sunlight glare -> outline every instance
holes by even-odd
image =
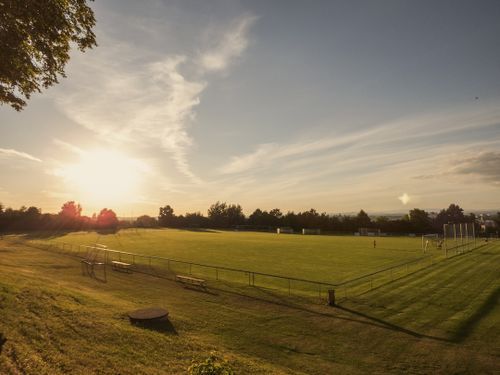
[[[82,152],[79,161],[73,164],[68,164],[57,170],[56,174],[63,177],[71,192],[77,194],[79,199],[85,202],[108,205],[115,203],[125,203],[138,198],[137,197],[144,173],[147,171],[147,165],[139,160],[130,158],[116,151],[98,150]]]

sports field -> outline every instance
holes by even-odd
[[[78,258],[60,253],[0,240],[0,332],[7,340],[0,348],[0,373],[38,375],[71,374],[184,374],[193,359],[200,362],[213,350],[228,360],[236,374],[437,374],[499,374],[500,318],[499,300],[500,282],[498,265],[500,261],[500,242],[490,243],[472,252],[447,259],[332,307],[271,293],[244,285],[227,291],[218,289],[202,292],[185,288],[173,281],[139,273],[109,272],[107,283],[82,275]],[[170,312],[168,325],[161,330],[146,329],[130,325],[126,312],[145,306],[162,306]]]
[[[80,232],[46,238],[74,245],[93,245],[97,243],[106,245],[112,249],[140,254],[159,256],[179,260],[265,273],[325,282],[336,283],[393,265],[422,257],[421,239],[413,237],[377,237],[297,235],[249,232],[217,231],[213,230],[197,231],[166,229],[151,230],[139,229],[120,230],[117,234],[101,235],[95,232]],[[375,239],[376,247],[372,246]]]

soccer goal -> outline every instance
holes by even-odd
[[[444,224],[443,229],[444,246],[447,254],[449,250],[454,250],[458,253],[472,250],[476,246],[476,242],[475,231],[474,223],[451,223],[447,224]]]
[[[422,250],[425,254],[428,250],[435,249],[441,249],[443,244],[443,240],[440,238],[439,234],[425,234],[423,235],[422,236]]]

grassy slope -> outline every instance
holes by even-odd
[[[333,308],[270,295],[266,291],[248,287],[229,291],[214,290],[209,294],[181,288],[173,282],[138,274],[111,273],[107,284],[81,276],[78,261],[73,258],[26,247],[22,245],[13,246],[0,242],[0,330],[8,339],[0,356],[0,372],[36,374],[79,373],[182,373],[193,357],[203,357],[209,350],[216,349],[227,357],[239,373],[368,373],[493,373],[499,371],[500,323],[498,266],[500,259],[500,244],[490,245],[473,253],[451,259],[372,291],[354,300],[346,301],[341,308]],[[167,332],[158,332],[130,326],[124,312],[145,305],[163,305],[170,310],[173,329]]]
[[[386,266],[421,257],[421,243],[419,238],[399,237],[376,238],[377,248],[373,250],[373,237],[280,235],[269,233],[241,232],[226,232],[218,231],[200,232],[177,230],[124,230],[115,235],[99,235],[94,232],[85,232],[73,233],[55,238],[55,240],[73,244],[82,244],[91,245],[97,242],[107,245],[113,249],[151,255],[155,255],[206,264],[224,266],[254,271],[321,281],[336,282],[364,274]]]

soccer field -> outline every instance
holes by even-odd
[[[273,294],[266,289],[237,285],[230,290],[210,288],[207,292],[185,288],[171,280],[142,273],[108,272],[107,283],[81,274],[79,258],[12,241],[0,240],[0,292],[1,310],[0,331],[7,339],[0,357],[0,373],[36,375],[101,373],[106,374],[184,374],[193,359],[201,361],[213,350],[228,359],[237,374],[431,374],[497,374],[499,369],[498,352],[500,333],[499,280],[500,242],[489,243],[469,253],[452,257],[373,289],[359,296],[341,301],[336,307],[313,303],[309,300]],[[169,320],[162,330],[146,329],[130,324],[126,312],[146,306],[160,306],[169,310]],[[176,231],[158,231],[162,236],[185,235]],[[322,241],[318,237],[301,240]],[[293,242],[292,235],[285,239]],[[76,239],[83,235],[71,235]]]
[[[95,232],[80,232],[54,237],[56,241],[74,245],[93,245],[97,243],[106,245],[111,249],[139,254],[159,256],[167,258],[216,266],[234,268],[258,272],[332,283],[336,283],[407,261],[422,258],[421,239],[413,237],[374,237],[307,235],[280,235],[273,233],[218,231],[209,230],[197,231],[166,229],[149,230],[145,229],[122,230],[115,234],[102,235]],[[372,245],[375,239],[377,248]]]

